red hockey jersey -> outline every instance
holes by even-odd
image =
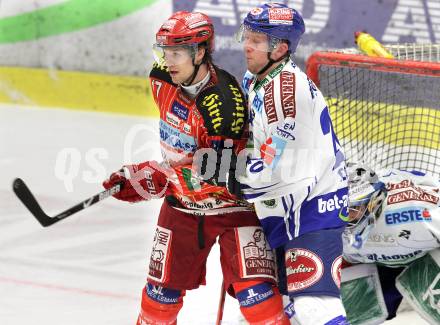
[[[216,180],[208,182],[202,181],[200,176],[191,169],[194,155],[198,149],[211,148],[218,152],[222,152],[226,139],[232,141],[234,150],[236,154],[245,147],[247,140],[247,107],[244,96],[239,85],[233,76],[227,72],[213,65],[209,65],[210,79],[194,99],[186,96],[181,87],[173,83],[166,68],[155,64],[150,73],[150,80],[153,97],[160,111],[160,140],[161,150],[164,161],[163,165],[169,168],[173,184],[171,188],[171,199],[175,199],[175,204],[183,208],[198,210],[209,210],[230,207],[242,207],[248,205],[243,201],[239,201],[227,191],[225,187],[212,184],[218,184]],[[216,179],[225,179],[225,175],[218,175],[222,172],[217,168]]]

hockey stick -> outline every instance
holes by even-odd
[[[22,179],[16,178],[13,182],[13,190],[20,200],[39,222],[44,227],[50,226],[72,215],[77,212],[82,210],[121,191],[121,184],[118,184],[106,190],[94,195],[72,207],[52,217],[48,216],[42,209],[29,189]]]
[[[221,325],[223,314],[224,307],[225,301],[226,291],[224,287],[224,279],[222,282],[220,296],[218,307],[217,316],[216,325]]]

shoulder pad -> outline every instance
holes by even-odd
[[[155,62],[150,72],[149,77],[161,80],[170,84],[174,84],[172,81],[171,77],[169,74],[167,67],[166,67]]]
[[[216,71],[218,80],[217,84],[202,90],[196,99],[197,108],[204,120],[209,135],[214,136],[225,136],[234,139],[241,139],[247,122],[247,103],[238,83],[233,76],[223,70],[216,68]]]

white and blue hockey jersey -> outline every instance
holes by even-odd
[[[346,228],[343,235],[343,242],[344,258],[351,263],[378,263],[390,266],[401,266],[406,265],[423,256],[428,252],[440,248],[440,181],[431,176],[423,174],[390,169],[392,170],[381,170],[377,172],[378,177],[377,188],[381,187],[386,195],[373,223],[368,224],[360,222],[355,226]]]
[[[345,225],[347,213],[347,179],[343,152],[334,131],[326,103],[321,93],[313,83],[290,59],[283,62],[261,81],[257,81],[248,71],[243,79],[243,87],[248,96],[250,109],[250,143],[251,158],[247,161],[246,176],[239,177],[239,181],[244,185],[244,197],[255,204],[256,211],[272,248],[279,247],[288,241],[305,233],[322,229],[341,227]],[[272,153],[263,157],[261,153],[262,146]]]

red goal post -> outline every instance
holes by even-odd
[[[365,56],[353,49],[317,52],[310,56],[307,62],[307,74],[321,90],[327,101],[335,130],[349,162],[364,162],[374,168],[395,168],[420,171],[440,176],[440,44],[404,44],[387,47],[397,59],[389,59]]]

